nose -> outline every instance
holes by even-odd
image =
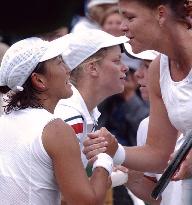
[[[121,25],[120,26],[120,30],[124,33],[128,32],[128,27],[126,19],[123,19]]]
[[[143,70],[142,68],[138,68],[135,72],[134,74],[137,80],[143,78],[144,75]]]
[[[71,69],[67,66],[65,66],[66,73],[69,75],[71,74]]]
[[[122,70],[125,74],[128,70],[129,72],[129,67],[123,63],[122,64]]]

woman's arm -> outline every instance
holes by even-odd
[[[100,167],[96,167],[90,180],[90,182],[87,176],[82,163],[80,155],[80,150],[78,142],[75,134],[72,128],[61,120],[57,119],[48,124],[45,128],[42,136],[43,144],[46,150],[51,158],[53,162],[54,170],[57,182],[62,193],[68,205],[98,205],[103,203],[108,186],[108,179],[109,173],[104,168]],[[112,156],[113,156],[117,148],[117,142],[113,141],[109,142],[109,150],[107,153]],[[104,135],[106,134],[105,130],[100,134]]]
[[[145,176],[144,173],[132,170],[129,170],[129,173],[128,182],[125,184],[131,192],[139,198],[151,205],[159,205],[161,201],[161,199],[155,200],[151,197],[151,193],[156,184],[157,179],[156,178],[155,176],[150,178]]]
[[[149,83],[150,105],[150,115],[148,133],[147,141],[146,145],[138,147],[125,147],[126,156],[124,161],[123,166],[127,167],[131,169],[143,172],[161,172],[167,166],[167,162],[171,153],[173,152],[175,145],[177,137],[177,131],[172,125],[169,120],[167,112],[163,101],[161,95],[159,80],[160,76],[159,71],[160,62],[159,56],[155,61],[151,63],[149,70]],[[94,149],[94,143],[96,145],[95,141],[96,141],[97,134],[91,134],[89,139],[85,140],[84,144],[85,148],[84,147],[84,152],[89,160],[93,158],[99,151],[98,147],[98,143],[99,139],[97,139],[97,149]]]
[[[175,145],[177,137],[177,131],[172,125],[169,119],[161,94],[160,85],[159,86],[160,73],[159,69],[160,63],[160,59],[159,57],[151,63],[149,70],[149,84],[150,106],[150,115],[149,122],[148,135],[146,145],[139,147],[126,147],[126,159],[124,165],[132,169],[142,171],[159,172],[163,170],[166,166],[169,159],[170,154],[173,152]]]

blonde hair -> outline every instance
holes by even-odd
[[[113,7],[107,9],[103,17],[101,24],[103,26],[106,20],[110,15],[115,14],[119,14],[120,16],[119,12],[119,8],[117,6],[113,6]]]
[[[71,70],[70,80],[72,84],[76,87],[77,85],[78,80],[81,80],[83,75],[83,71],[85,67],[88,63],[100,63],[105,56],[107,51],[107,48],[103,48],[101,49],[91,56],[84,61],[72,71]]]
[[[103,17],[105,13],[106,10],[110,8],[111,8],[111,4],[102,4],[100,5],[94,6],[90,8],[89,8],[87,16],[91,18],[91,19],[95,21],[101,26],[102,20],[103,22]]]

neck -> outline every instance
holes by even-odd
[[[43,95],[42,95],[38,98],[40,99],[39,102],[42,106],[42,107],[48,111],[49,112],[53,114],[54,112],[54,110],[58,101],[58,99],[54,99],[50,97]]]
[[[192,47],[189,42],[191,42],[192,40],[192,31],[185,29],[181,29],[181,27],[175,27],[174,29],[175,31],[174,32],[170,32],[170,34],[168,38],[164,39],[164,42],[160,45],[158,50],[162,53],[166,54],[170,59],[176,62],[180,66],[188,68],[191,67],[192,63],[191,55],[192,51]]]
[[[79,91],[82,97],[83,98],[89,112],[90,112],[96,107],[106,98],[102,93],[101,89],[98,89],[97,86],[93,87],[88,86],[90,87],[84,86],[86,87],[81,87],[77,88]],[[91,88],[89,89],[86,88]]]

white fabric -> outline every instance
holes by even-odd
[[[189,73],[186,77],[186,78],[181,81],[177,82],[174,82],[171,78],[170,74],[169,67],[168,57],[164,55],[161,55],[160,66],[160,84],[162,97],[166,107],[168,114],[170,120],[174,127],[178,130],[185,135],[185,134],[188,130],[192,129],[192,108],[191,110],[192,104],[192,85],[191,87],[192,79],[192,69]]]
[[[131,191],[127,188],[128,193],[133,201],[134,205],[145,205],[145,203],[134,195]]]
[[[71,33],[70,39],[68,47],[62,55],[64,61],[70,69],[71,71],[75,68],[85,60],[94,54],[101,49],[113,46],[122,44],[128,41],[128,39],[126,36],[122,36],[116,37],[112,35],[101,30],[95,29],[89,29],[81,32],[76,33]]]
[[[111,177],[112,185],[110,186],[114,187],[119,186],[123,184],[127,183],[128,179],[128,173],[122,172],[124,171],[116,170],[118,171],[113,171],[111,175]]]
[[[154,60],[159,54],[159,52],[152,50],[147,50],[140,53],[134,54],[136,53],[133,53],[131,45],[127,42],[127,43],[124,44],[124,47],[127,52],[132,56],[140,59],[147,60]]]
[[[0,94],[0,117],[3,113],[3,96],[4,95]]]
[[[81,151],[83,149],[83,144],[84,140],[87,136],[87,133],[93,132],[94,128],[94,127],[97,123],[100,113],[97,108],[94,108],[92,112],[90,114],[85,103],[81,95],[77,89],[73,86],[72,85],[73,94],[70,98],[66,99],[61,99],[58,103],[56,107],[54,112],[55,116],[60,118],[64,120],[67,123],[72,126],[78,123],[82,123],[83,127],[83,131],[80,133],[76,134],[79,141]],[[84,154],[81,152],[81,156],[84,167],[86,167],[88,162]],[[75,117],[80,115],[84,118],[78,118],[68,121],[65,120]]]
[[[178,182],[170,182],[162,194],[162,198],[161,205],[180,205],[185,203],[182,203],[182,182],[180,181],[176,181]],[[148,128],[149,121],[149,117],[148,117],[141,121],[137,133],[137,145],[140,146],[144,145],[146,143]],[[182,143],[184,139],[182,135],[177,141],[177,143],[175,149],[177,150],[180,146]],[[144,173],[147,175],[159,179],[161,175],[160,174],[150,173]]]
[[[137,131],[137,146],[144,146],[142,145],[146,144],[147,135],[148,131],[149,117],[144,118],[140,123]]]
[[[174,127],[178,130],[185,135],[188,131],[192,129],[192,108],[191,110],[192,104],[192,85],[191,87],[192,79],[192,70],[190,70],[190,71],[186,77],[182,80],[177,82],[173,81],[170,74],[169,64],[169,60],[167,56],[162,54],[161,56],[160,63],[160,84],[162,97],[168,113],[169,118]],[[190,178],[182,181],[183,199],[183,204],[187,205],[191,205],[192,203],[192,178]]]
[[[38,64],[40,62],[42,62],[55,57],[59,55],[65,51],[65,44],[67,47],[67,40],[70,35],[65,35],[62,39],[58,39],[51,42],[45,41],[39,38],[35,37],[28,38],[17,42],[14,44],[8,49],[3,57],[1,64],[0,71],[0,86],[7,86],[14,91],[22,91],[22,86],[31,74]]]
[[[101,167],[108,171],[108,172],[110,176],[113,170],[113,160],[111,156],[105,153],[99,153],[97,156],[97,158],[93,164],[92,170],[93,170],[98,167]]]
[[[87,5],[87,8],[90,8],[94,6],[105,4],[116,4],[120,1],[116,0],[90,0]]]
[[[94,21],[92,21],[87,17],[80,17],[80,19],[78,21],[73,27],[71,31],[72,33],[76,33],[88,30],[89,29],[101,29],[99,30],[103,29],[99,26],[99,24]]]
[[[121,165],[125,160],[125,155],[126,155],[124,147],[120,144],[118,142],[118,148],[113,158],[114,164],[117,165]]]
[[[44,204],[55,205],[60,204],[60,194],[56,183],[51,160],[43,146],[41,136],[42,136],[42,132],[46,124],[55,118],[52,114],[43,109],[39,109],[27,108],[27,109],[11,112],[10,114],[2,115],[0,119],[0,194],[1,200],[0,204],[7,205],[25,205],[29,204],[40,205]]]

